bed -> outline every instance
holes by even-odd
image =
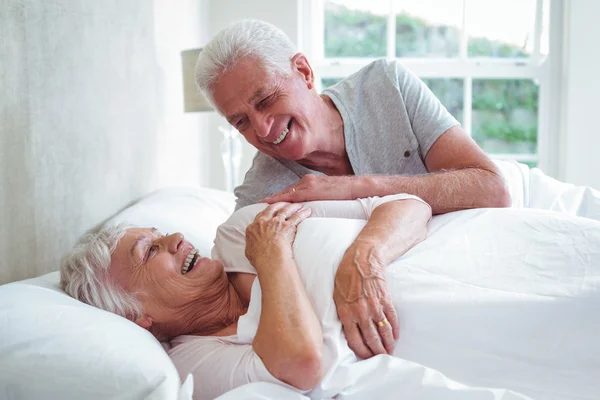
[[[547,251],[530,254],[530,245],[509,240],[499,241],[493,230],[484,228],[494,221],[501,226],[503,217],[483,209],[464,212],[458,216],[440,216],[432,222],[433,239],[413,252],[401,268],[391,267],[387,278],[396,294],[394,300],[401,311],[402,335],[395,357],[379,356],[364,362],[366,367],[349,375],[347,388],[335,398],[352,399],[372,398],[449,399],[597,399],[600,392],[600,343],[594,335],[600,326],[600,195],[591,189],[556,183],[539,172],[514,163],[500,163],[509,182],[515,208],[534,207],[560,211],[562,216],[542,211],[554,215],[552,224],[541,226],[531,240]],[[194,387],[190,376],[180,376],[161,346],[149,333],[124,319],[75,301],[59,290],[57,272],[42,277],[0,286],[0,397],[12,399],[60,398],[65,399],[191,399]],[[232,194],[203,188],[168,188],[152,194],[115,216],[113,221],[123,221],[142,226],[153,226],[164,232],[181,231],[202,251],[208,254],[216,227],[230,215],[235,204]],[[246,385],[222,395],[219,399],[308,399],[305,395],[277,385],[259,382]],[[311,260],[335,257],[327,243],[328,229],[347,232],[341,242],[351,240],[356,221],[340,221],[318,229],[319,235],[305,234],[301,240],[312,243]],[[481,231],[468,254],[457,253],[460,231]],[[535,265],[543,262],[556,263],[556,274],[549,276],[533,269],[519,270],[519,266]],[[492,260],[487,268],[463,261],[476,252],[485,252]],[[497,273],[503,268],[511,268],[513,280],[499,281]],[[443,262],[447,266],[444,274],[431,272]],[[569,267],[560,263],[560,257],[577,261]],[[524,261],[518,265],[502,264],[510,259]],[[553,335],[543,335],[546,328],[554,327]],[[509,218],[520,218],[515,212]],[[508,248],[514,253],[500,252]]]

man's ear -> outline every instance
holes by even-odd
[[[154,321],[153,320],[149,315],[145,314],[137,319],[136,319],[135,323],[143,328],[148,330],[152,326]]]
[[[297,71],[301,73],[309,89],[314,89],[314,74],[312,69],[305,55],[301,53],[297,53],[291,60],[292,66],[293,71]]]

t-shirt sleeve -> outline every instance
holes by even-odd
[[[271,375],[258,355],[254,352],[252,345],[229,342],[217,337],[204,337],[202,338],[192,339],[172,349],[169,353],[183,381],[191,372],[194,382],[194,400],[213,399],[231,390],[251,382],[269,382],[291,387]]]
[[[409,70],[396,61],[396,71],[398,83],[398,87],[404,100],[405,104],[415,137],[419,143],[424,158],[431,147],[440,136],[449,129],[454,126],[459,125],[459,123],[447,110],[439,100],[421,80]]]
[[[416,200],[424,204],[431,209],[431,206],[426,202],[420,198],[416,196],[409,194],[401,193],[399,194],[389,195],[381,197],[371,197],[362,199],[358,199],[364,209],[368,219],[376,208],[386,203],[393,201],[407,200],[409,199]]]
[[[410,199],[418,200],[429,206],[427,203],[418,197],[413,195],[401,193],[387,196],[377,197],[360,198],[355,200],[317,201],[303,203],[312,210],[311,217],[336,218],[359,219],[368,220],[375,209],[381,205],[391,201]]]
[[[213,259],[216,259],[222,262],[227,272],[239,272],[256,274],[256,270],[245,256],[245,232],[246,228],[254,219],[257,214],[269,205],[260,203],[248,206],[234,212],[227,221],[218,227],[211,255]]]
[[[234,194],[236,197],[236,205],[235,209],[238,210],[249,205],[255,204],[266,197],[282,190],[298,181],[299,177],[292,171],[275,158],[265,155],[261,153],[257,153],[253,160],[252,166],[246,174],[243,183],[234,189]]]

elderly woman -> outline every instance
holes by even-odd
[[[139,228],[105,227],[96,234],[86,237],[64,258],[61,270],[61,284],[65,291],[77,299],[127,318],[154,334],[157,339],[171,342],[170,354],[183,377],[192,371],[196,381],[196,397],[212,398],[243,384],[254,381],[271,381],[304,390],[314,389],[340,359],[358,361],[343,338],[341,325],[333,307],[323,307],[333,301],[333,285],[347,279],[354,279],[354,275],[321,272],[326,285],[310,294],[305,288],[294,258],[292,247],[298,225],[308,217],[338,217],[368,220],[339,265],[352,265],[359,273],[364,287],[376,288],[385,281],[384,267],[425,238],[431,214],[430,206],[412,195],[400,195],[345,201],[314,202],[303,204],[277,203],[269,206],[261,204],[240,209],[218,231],[212,260],[201,254],[179,232],[165,236],[153,229]],[[373,310],[380,318],[360,322],[371,329],[359,331],[361,342],[372,343],[372,352],[391,353],[393,348],[381,348],[380,335],[389,335],[392,340],[398,338],[398,332],[392,329],[383,309]],[[324,342],[322,326],[334,327],[336,340]],[[335,389],[320,387],[312,391],[315,397],[335,395]],[[350,303],[364,297],[366,291],[346,294]]]

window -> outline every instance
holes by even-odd
[[[545,170],[556,168],[551,163],[555,142],[557,117],[555,110],[560,82],[557,65],[560,65],[561,0],[312,0],[302,12],[302,25],[311,27],[304,32],[302,49],[310,58],[321,89],[328,87],[377,58],[396,58],[420,77],[480,146],[494,158],[514,159],[532,166],[542,165]]]

